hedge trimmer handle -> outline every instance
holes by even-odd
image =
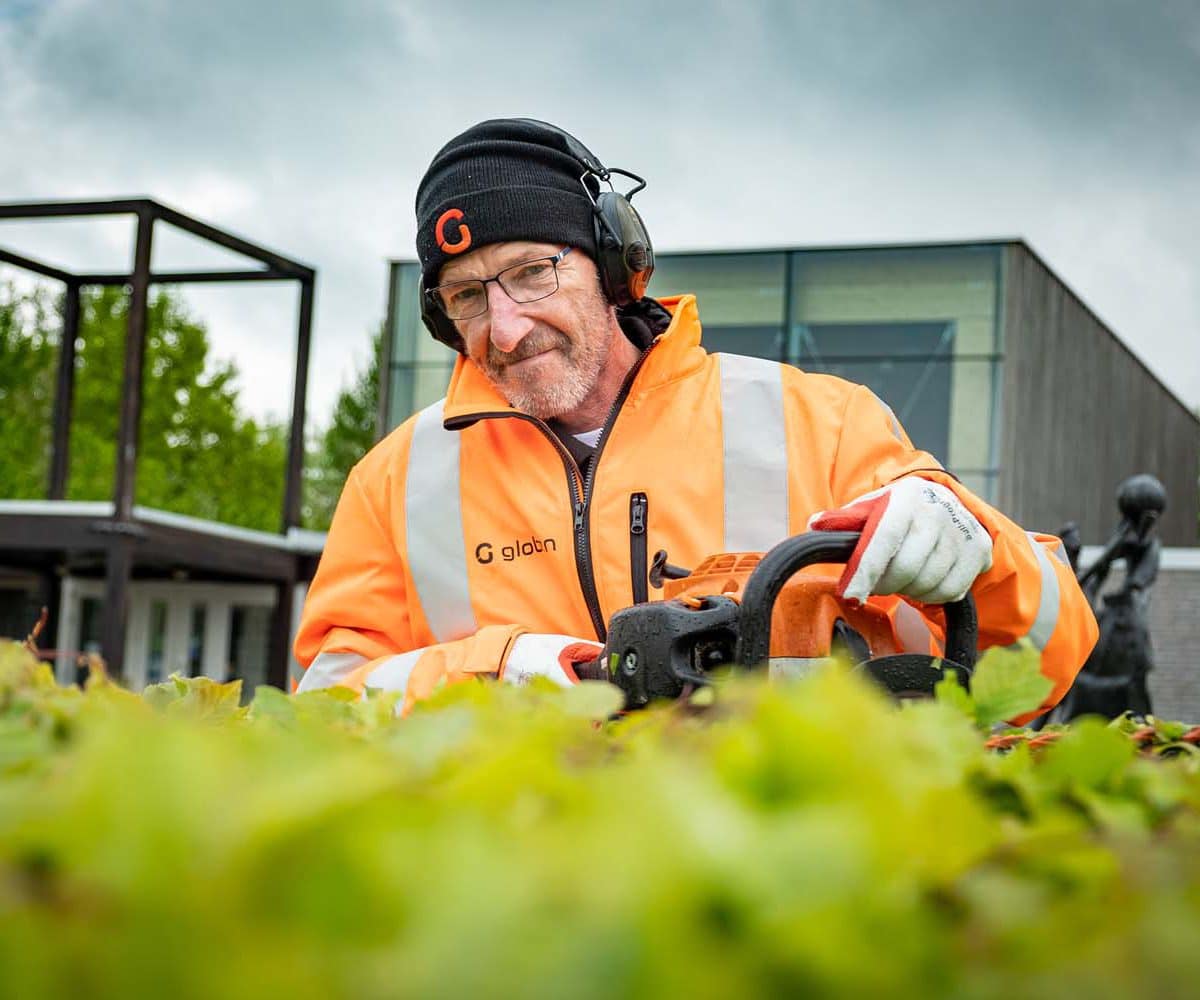
[[[769,550],[752,573],[743,589],[736,663],[746,667],[757,667],[768,659],[772,616],[776,599],[783,587],[795,573],[806,566],[819,563],[845,563],[851,558],[860,538],[860,532],[834,532],[814,531],[790,537]],[[944,605],[947,629],[945,658],[969,670],[976,663],[978,631],[977,617],[973,599],[969,593],[963,599]]]

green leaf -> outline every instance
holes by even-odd
[[[173,713],[181,713],[195,718],[222,719],[245,713],[239,711],[242,681],[238,679],[225,683],[219,683],[207,677],[186,678],[173,673],[168,680],[162,683],[149,686],[143,691],[143,698],[153,707]]]
[[[249,716],[254,719],[271,719],[277,722],[290,723],[296,719],[295,700],[283,691],[265,684],[261,684],[256,687],[253,699],[249,707]]]
[[[935,686],[934,690],[935,700],[939,703],[957,710],[972,720],[976,719],[976,706],[971,694],[959,681],[955,672],[945,668],[942,678]]]
[[[143,690],[141,695],[147,704],[156,709],[165,711],[168,706],[184,696],[172,678],[167,681],[148,685]]]
[[[0,640],[0,695],[6,690],[33,690],[48,691],[56,689],[56,684],[52,670],[48,664],[38,659],[23,643],[7,640]]]
[[[1030,643],[1023,641],[1017,649],[993,647],[982,656],[973,673],[970,687],[978,725],[986,730],[995,724],[1037,709],[1053,688],[1053,683],[1041,673],[1039,653]]]
[[[568,715],[582,717],[596,721],[605,721],[624,707],[624,694],[616,686],[604,681],[582,681],[563,692],[562,701],[564,709]]]
[[[1099,789],[1109,786],[1122,774],[1137,752],[1133,743],[1118,729],[1095,717],[1083,717],[1075,722],[1060,739],[1048,748],[1041,769],[1045,778],[1060,785]]]

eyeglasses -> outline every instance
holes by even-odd
[[[505,268],[492,277],[451,282],[429,289],[426,294],[439,310],[452,320],[467,320],[482,315],[488,311],[487,283],[494,282],[516,303],[529,303],[543,299],[555,293],[559,288],[557,265],[573,248],[567,247],[554,255],[521,262]]]

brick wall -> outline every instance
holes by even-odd
[[[1154,651],[1154,669],[1151,674],[1149,684],[1155,714],[1161,717],[1200,724],[1200,568],[1162,570],[1152,593],[1150,609],[1150,628]]]

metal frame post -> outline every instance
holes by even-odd
[[[142,403],[152,231],[154,216],[150,211],[141,208],[136,215],[138,220],[134,264],[130,285],[120,419],[119,425],[114,492],[114,516],[117,521],[131,520],[136,484],[136,470]]]
[[[115,537],[106,548],[105,561],[106,577],[101,645],[103,658],[111,675],[119,678],[123,674],[129,595],[128,584],[132,573],[133,555],[132,549],[133,538]]]
[[[78,282],[70,281],[65,285],[62,313],[62,330],[60,342],[53,416],[53,439],[48,498],[52,500],[65,499],[69,467],[69,437],[72,418],[75,381],[76,342],[80,324],[81,290]]]
[[[292,619],[294,591],[296,582],[294,575],[275,583],[276,602],[272,612],[269,636],[267,671],[266,679],[267,683],[286,691],[288,687],[288,668],[290,653],[290,643],[293,623]]]
[[[300,280],[300,294],[297,343],[297,358],[294,377],[293,403],[290,429],[285,491],[282,515],[282,530],[285,534],[290,528],[301,525],[302,480],[304,457],[307,377],[314,303],[314,277],[310,275]]]

